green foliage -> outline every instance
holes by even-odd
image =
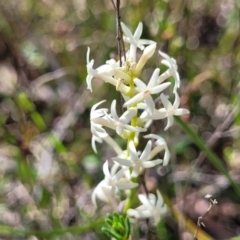
[[[125,217],[118,213],[114,213],[111,215],[110,213],[107,217],[105,221],[107,223],[107,227],[103,227],[102,230],[103,232],[117,240],[128,240],[130,235],[131,225],[130,227],[130,222],[128,216],[125,216]]]

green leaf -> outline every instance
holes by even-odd
[[[179,117],[174,116],[176,121],[182,128],[191,138],[194,143],[204,152],[210,161],[218,170],[220,172],[224,175],[226,176],[233,188],[239,197],[240,197],[240,186],[236,184],[234,180],[231,177],[226,169],[223,165],[218,157],[208,148],[204,142],[198,135],[191,126],[187,124]]]

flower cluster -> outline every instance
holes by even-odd
[[[117,156],[112,158],[113,163],[110,171],[108,159],[103,166],[103,172],[105,177],[98,185],[93,192],[92,197],[93,204],[97,207],[97,198],[109,204],[115,208],[117,207],[119,191],[132,189],[137,187],[136,178],[147,168],[151,168],[161,164],[165,166],[169,163],[170,155],[165,139],[155,134],[150,134],[143,136],[148,140],[146,146],[141,153],[138,148],[139,138],[139,134],[146,132],[153,120],[167,119],[167,124],[164,130],[166,130],[173,125],[173,115],[181,115],[190,113],[187,109],[179,108],[180,103],[180,99],[177,91],[180,86],[180,79],[178,74],[176,61],[161,51],[158,52],[163,59],[161,63],[165,65],[168,69],[160,75],[160,68],[154,70],[150,79],[147,83],[140,79],[140,75],[148,59],[152,57],[156,49],[156,43],[150,40],[140,39],[142,32],[142,23],[139,24],[134,34],[122,23],[121,25],[124,33],[124,41],[130,44],[129,50],[126,53],[126,57],[122,61],[124,65],[120,66],[120,62],[113,59],[108,60],[105,64],[95,69],[93,68],[94,60],[90,60],[90,50],[88,47],[87,56],[87,85],[89,90],[92,91],[92,79],[97,78],[102,80],[115,86],[116,91],[120,92],[124,100],[123,106],[125,111],[121,116],[117,112],[117,104],[116,99],[112,101],[110,112],[105,108],[99,108],[104,101],[99,102],[92,107],[90,119],[91,121],[92,143],[93,150],[97,152],[96,142],[101,143],[104,141],[112,147]],[[151,193],[147,196],[139,194],[139,200],[143,205],[135,209],[128,209],[127,214],[136,218],[153,218],[155,223],[159,221],[161,213],[166,212],[166,207],[163,202],[160,192],[157,190],[157,197]],[[107,132],[106,128],[112,129],[127,142],[127,149],[122,149]],[[171,83],[166,81],[171,77],[175,80],[172,89],[174,96],[174,100],[173,105],[163,91],[170,87]],[[161,102],[161,108],[156,108],[155,102],[158,95]],[[164,150],[164,155],[163,159],[156,159],[157,154]],[[142,51],[142,55],[137,60],[137,52],[138,48]]]

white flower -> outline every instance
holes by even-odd
[[[149,82],[147,86],[140,79],[136,78],[134,80],[135,85],[136,83],[137,88],[139,91],[140,92],[126,102],[125,103],[123,106],[126,107],[130,106],[143,100],[143,98],[148,108],[147,110],[152,114],[153,113],[155,108],[155,104],[151,96],[151,94],[155,94],[159,93],[169,86],[171,84],[169,83],[165,83],[158,85],[157,86],[157,81],[159,74],[160,70],[159,69],[155,69]]]
[[[134,217],[138,219],[144,219],[149,218],[153,219],[154,224],[157,225],[163,215],[166,214],[167,210],[167,208],[163,201],[163,199],[158,189],[157,191],[157,199],[156,196],[153,194],[149,194],[148,197],[146,195],[140,194],[138,196],[139,199],[142,204],[142,205],[135,209],[129,209],[127,212],[127,213],[130,217]]]
[[[118,166],[113,166],[111,170],[112,171],[109,171],[108,162],[107,160],[103,165],[103,172],[105,177],[98,185],[95,189],[92,194],[92,201],[95,207],[97,206],[96,199],[97,198],[98,198],[103,201],[109,203],[113,206],[115,205],[115,201],[117,192],[119,190],[127,190],[135,187],[139,185],[138,184],[130,181],[129,180],[125,178],[125,173],[126,169],[120,169],[117,173]]]
[[[90,49],[88,46],[87,55],[87,70],[88,74],[86,79],[87,83],[87,89],[89,89],[92,93],[92,81],[93,77],[96,77],[115,86],[117,86],[118,82],[118,80],[113,77],[114,73],[117,77],[122,77],[126,79],[127,80],[129,80],[129,76],[125,73],[119,69],[118,63],[114,60],[112,59],[108,61],[107,60],[107,64],[102,65],[96,69],[93,69],[94,60],[92,59],[91,61],[89,60],[90,56]],[[117,90],[121,92],[126,94],[129,90],[129,87],[124,85],[120,85]]]
[[[175,93],[180,86],[180,79],[179,74],[177,70],[178,70],[178,65],[177,67],[176,60],[174,58],[170,58],[167,54],[160,51],[159,50],[159,54],[165,59],[161,61],[161,63],[170,68],[160,76],[158,82],[160,83],[164,81],[167,78],[171,76],[173,76],[175,80],[175,83],[173,92]]]
[[[137,48],[140,48],[142,51],[144,48],[143,44],[144,45],[156,44],[155,43],[155,42],[151,40],[140,39],[142,32],[143,26],[141,22],[140,22],[134,34],[134,36],[131,32],[127,26],[123,23],[121,23],[122,29],[126,36],[123,37],[124,41],[130,43],[130,49],[129,60],[133,62],[136,62],[136,54]]]
[[[107,100],[100,101],[102,102],[97,103],[92,107],[90,115],[91,126],[92,138],[92,147],[95,153],[97,153],[96,144],[96,142],[102,143],[104,141],[103,140],[110,145],[117,154],[121,154],[122,150],[119,146],[108,134],[103,127],[104,126],[115,130],[116,126],[108,121],[106,118],[106,115],[108,110],[107,108],[97,109],[96,108],[101,104]]]
[[[141,132],[146,131],[146,129],[137,127],[135,127],[128,125],[128,124],[137,113],[137,109],[135,108],[130,109],[124,112],[122,116],[119,118],[116,111],[116,100],[113,100],[112,104],[111,105],[111,114],[112,118],[108,115],[106,113],[106,116],[110,123],[111,123],[116,126],[116,131],[120,136],[125,128],[126,129],[133,132]]]
[[[142,170],[146,168],[151,168],[163,162],[160,159],[149,161],[148,157],[151,150],[152,144],[151,140],[150,142],[149,140],[145,148],[140,157],[139,157],[135,147],[133,141],[130,141],[129,145],[130,155],[130,159],[126,159],[118,157],[115,157],[111,159],[123,166],[131,167],[133,168],[131,176],[133,177],[137,177],[141,172]]]
[[[156,147],[152,150],[148,157],[148,159],[154,158],[153,157],[164,149],[165,151],[163,161],[163,166],[164,166],[168,165],[170,158],[170,153],[167,145],[165,140],[161,137],[159,135],[153,134],[147,134],[149,135],[145,135],[144,138],[152,138],[158,140],[155,143]]]
[[[159,109],[154,112],[149,118],[157,120],[158,119],[162,119],[167,117],[167,125],[164,129],[165,131],[170,127],[173,125],[174,118],[173,117],[174,115],[179,116],[185,114],[189,114],[189,110],[181,108],[178,108],[180,104],[180,100],[179,96],[177,92],[175,92],[175,100],[173,104],[171,103],[163,93],[160,96],[160,98],[163,104],[164,108]]]

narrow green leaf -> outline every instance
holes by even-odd
[[[102,230],[104,233],[108,234],[113,237],[117,240],[122,240],[122,236],[119,235],[115,232],[114,232],[111,230],[107,228],[103,227]]]
[[[210,148],[208,148],[204,142],[198,135],[191,126],[187,124],[179,117],[174,116],[176,121],[182,128],[191,138],[194,143],[203,151],[211,162],[218,170],[220,172],[227,177],[233,188],[239,197],[240,197],[240,186],[236,184],[234,180],[231,177],[226,169],[223,165],[218,157],[212,152]]]

